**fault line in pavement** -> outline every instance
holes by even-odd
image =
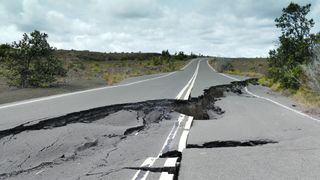
[[[162,155],[164,148],[168,146],[175,136],[181,123],[185,118],[185,115],[180,115],[179,119],[178,120],[178,125],[174,125],[166,139],[161,150],[160,151],[157,157],[150,157],[145,160],[141,165],[140,167],[151,167],[160,156]],[[185,92],[185,96],[181,99],[186,100],[189,97],[192,89],[194,85],[195,80],[197,76],[199,68],[200,61],[198,61],[196,69],[192,77],[191,78],[178,94],[175,99],[180,99]],[[188,131],[190,130],[184,130],[180,138],[179,145],[179,151],[185,149],[186,145],[187,137],[189,132]],[[144,180],[148,177],[149,171],[146,171],[138,170],[135,174],[132,180]],[[174,176],[163,174],[162,173],[161,178],[167,177],[166,178],[170,177],[174,178],[172,177]],[[171,161],[168,158],[166,163],[168,163],[167,161]],[[189,117],[188,120],[190,119]],[[193,117],[191,120],[192,121]]]
[[[319,122],[320,122],[320,119],[315,118],[309,115],[295,109],[289,107],[278,102],[268,98],[261,96],[255,94],[249,91],[247,87],[244,88],[247,93],[257,98],[259,98],[270,102],[279,106],[295,113],[308,118],[314,121]],[[218,73],[218,74],[233,80],[240,81],[240,79],[221,73],[219,73],[209,64],[209,60],[207,60],[207,64],[214,72]]]

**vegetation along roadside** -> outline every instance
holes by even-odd
[[[109,85],[112,85],[130,77],[170,72],[178,70],[188,63],[190,59],[197,57],[195,54],[186,55],[183,51],[170,54],[168,50],[164,50],[160,53],[151,53],[131,52],[113,53],[70,50],[58,50],[50,46],[47,40],[48,35],[36,30],[29,34],[25,33],[20,41],[9,44],[4,44],[0,45],[0,103],[4,103],[38,97],[70,92]]]
[[[216,58],[210,62],[219,72],[248,76],[259,78],[260,85],[269,86],[273,90],[281,92],[286,95],[292,97],[296,100],[314,109],[320,109],[320,33],[311,33],[310,31],[315,23],[312,19],[308,19],[307,16],[310,11],[311,3],[303,6],[291,2],[287,7],[282,10],[282,15],[275,19],[276,27],[281,30],[278,47],[274,50],[270,50],[268,58]]]

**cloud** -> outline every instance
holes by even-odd
[[[0,43],[11,42],[15,40],[19,40],[24,32],[30,32],[36,29],[48,33],[50,43],[57,48],[72,49],[84,49],[96,51],[138,51],[159,52],[164,49],[168,49],[172,52],[181,51],[223,56],[267,56],[268,50],[274,46],[280,32],[274,27],[274,19],[280,15],[282,8],[288,4],[290,0],[279,1],[275,0],[262,1],[250,0],[190,0],[186,1],[176,0],[119,0],[115,1],[95,0],[48,0],[44,1],[36,0],[11,0],[0,2],[0,29],[3,35],[0,39]],[[319,14],[320,2],[316,0],[311,0],[312,5],[312,12],[309,16],[315,19],[316,25],[315,29],[319,29],[320,21]],[[307,0],[299,0],[299,4],[307,4]]]

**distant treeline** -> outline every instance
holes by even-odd
[[[132,52],[120,52],[122,53],[114,52],[108,52],[110,53],[102,52],[85,51],[75,50],[57,50],[54,52],[54,56],[62,60],[66,59],[73,60],[97,61],[119,61],[132,60],[141,61],[151,59],[155,57],[159,57],[164,56],[164,54],[168,52],[167,50],[162,51],[162,53],[154,53]],[[169,54],[170,57],[175,59],[176,60],[183,60],[191,58],[195,58],[198,56],[192,53],[189,55],[185,54],[185,53],[181,51],[171,55]]]

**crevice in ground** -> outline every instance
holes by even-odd
[[[139,170],[144,171],[148,171],[158,173],[166,172],[174,175],[173,179],[176,180],[178,179],[179,172],[181,159],[182,157],[182,153],[178,151],[171,151],[161,155],[160,158],[178,157],[177,158],[176,165],[171,167],[149,167],[145,166],[139,167],[124,167],[123,169]]]
[[[40,120],[36,123],[27,123],[8,129],[0,131],[0,139],[10,135],[15,135],[22,132],[35,130],[50,129],[57,127],[65,126],[72,123],[90,123],[104,118],[111,114],[115,113],[121,110],[136,111],[138,116],[142,116],[143,120],[143,126],[140,126],[129,129],[125,132],[125,135],[132,133],[132,132],[142,130],[147,125],[151,123],[156,123],[162,120],[170,119],[169,113],[174,111],[194,117],[196,119],[209,119],[208,111],[213,111],[218,115],[225,113],[222,109],[214,105],[214,102],[219,98],[224,96],[224,93],[233,92],[231,93],[242,94],[241,89],[251,83],[255,83],[257,79],[247,79],[249,80],[231,82],[230,84],[214,86],[208,89],[204,90],[204,94],[196,98],[192,98],[188,100],[162,99],[158,100],[152,100],[134,103],[121,104],[101,107],[91,109],[72,113],[58,117]]]
[[[168,172],[170,174],[174,174],[176,171],[176,167],[126,167],[123,169],[139,170],[143,171],[158,172]]]
[[[0,179],[3,179],[8,178],[14,176],[16,176],[22,173],[27,173],[33,171],[42,169],[44,167],[50,166],[55,164],[59,164],[55,162],[42,162],[42,163],[34,167],[26,169],[22,169],[22,170],[15,171],[8,173],[4,173],[0,174]]]
[[[178,180],[178,178],[180,170],[180,165],[182,158],[182,153],[180,151],[174,150],[173,151],[169,151],[165,153],[164,153],[159,157],[162,158],[169,158],[176,157],[178,158],[176,164],[175,169],[173,169],[174,171],[175,172],[171,174],[174,174],[173,180]]]
[[[174,150],[173,151],[169,151],[164,153],[160,156],[160,158],[164,158],[177,157],[181,158],[182,154],[180,151]]]
[[[234,93],[240,95],[242,94],[242,89],[250,83],[256,84],[256,79],[249,79],[242,81],[236,81],[229,84],[210,87],[209,89],[204,90],[204,94],[196,98],[192,98],[188,100],[162,99],[158,100],[151,100],[142,102],[122,104],[100,107],[68,114],[58,117],[43,119],[35,123],[27,123],[8,129],[0,131],[0,139],[10,135],[10,140],[16,135],[22,132],[41,130],[51,129],[68,125],[74,123],[91,123],[100,120],[120,111],[131,111],[136,112],[136,121],[142,120],[142,125],[139,125],[127,128],[122,135],[107,135],[108,138],[119,136],[120,140],[133,133],[141,131],[147,128],[152,123],[158,123],[164,120],[172,120],[171,113],[176,112],[191,116],[195,119],[207,120],[208,119],[215,119],[215,116],[220,116],[224,114],[224,111],[219,107],[215,105],[216,101],[225,96],[226,93]],[[127,169],[132,169],[155,172],[167,172],[173,174],[176,180],[178,177],[179,169],[182,156],[181,152],[175,151],[170,151],[161,155],[161,158],[172,157],[178,157],[177,166],[173,168],[173,167],[154,168],[152,167],[127,167]],[[51,162],[44,162],[31,168],[7,173],[0,174],[0,179],[2,178],[14,176],[43,168],[47,166],[51,166],[60,164],[64,161],[74,160],[76,153],[71,156],[66,156],[64,155]],[[246,146],[260,145],[268,143],[277,143],[275,142],[261,142],[257,141],[237,142],[209,142],[202,145],[187,145],[187,148],[202,148]],[[96,139],[86,143],[76,149],[76,151],[82,151],[98,145],[98,140]],[[44,150],[53,146],[57,141],[42,149]],[[105,172],[101,172],[101,175],[109,175]]]
[[[215,148],[232,147],[246,146],[248,147],[265,145],[266,144],[272,144],[277,143],[279,142],[267,139],[263,139],[259,140],[255,140],[237,141],[217,141],[207,142],[201,145],[195,144],[188,144],[186,148]]]

